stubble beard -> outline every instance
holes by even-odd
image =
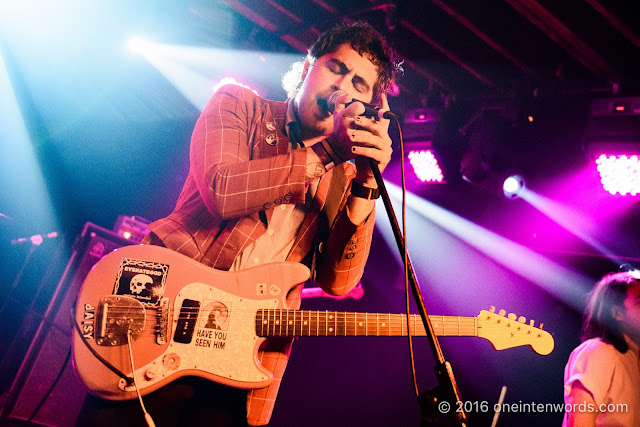
[[[322,136],[328,136],[333,131],[333,119],[332,115],[326,116],[316,104],[311,103],[306,106],[306,110],[302,112],[299,111],[299,103],[294,104],[294,110],[301,127],[301,136],[303,140],[313,139]]]

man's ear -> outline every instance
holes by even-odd
[[[303,69],[301,76],[301,81],[304,81],[311,67],[311,65],[308,58],[304,60]]]
[[[623,319],[624,308],[619,306],[613,306],[612,309],[612,316],[615,320],[620,321]]]

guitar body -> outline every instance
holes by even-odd
[[[227,272],[212,269],[183,255],[162,247],[141,245],[123,247],[110,253],[97,263],[87,276],[78,297],[75,318],[89,346],[121,372],[131,377],[132,373],[127,336],[130,329],[136,381],[142,395],[147,394],[182,376],[194,375],[236,388],[251,389],[266,387],[272,380],[272,374],[260,365],[257,350],[265,338],[256,335],[256,314],[259,309],[286,308],[286,296],[292,288],[308,279],[310,270],[298,263],[273,263],[237,272]],[[74,367],[84,385],[95,395],[112,400],[136,399],[136,391],[91,353],[79,334],[74,334],[73,345]]]

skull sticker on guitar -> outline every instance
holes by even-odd
[[[134,294],[141,294],[143,290],[152,287],[148,285],[153,285],[153,280],[150,276],[141,273],[136,275],[131,279],[130,284],[130,291]]]
[[[127,258],[122,258],[113,293],[117,295],[124,295],[132,297],[141,302],[144,307],[157,307],[164,294],[169,265],[146,261]]]

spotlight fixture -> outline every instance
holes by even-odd
[[[525,183],[524,179],[521,175],[517,174],[511,174],[503,181],[502,188],[504,196],[510,199],[514,199],[518,198],[521,194],[525,187]]]
[[[510,199],[519,198],[524,188],[525,181],[522,174],[517,173],[523,169],[524,160],[520,154],[510,148],[511,142],[518,136],[514,130],[515,124],[516,110],[507,105],[501,108],[497,107],[484,107],[470,118],[468,122],[459,129],[461,133],[468,136],[468,144],[460,162],[460,171],[463,180],[492,194]]]
[[[442,183],[444,179],[443,173],[433,152],[430,148],[425,150],[411,150],[408,155],[409,160],[414,172],[420,181],[427,182]]]
[[[525,189],[525,180],[522,174],[510,172],[502,172],[488,171],[483,177],[481,181],[475,181],[466,176],[462,176],[463,180],[469,183],[473,186],[496,196],[503,197],[510,199],[516,199],[520,197]]]
[[[437,154],[433,148],[431,141],[411,141],[405,143],[405,149],[407,153],[405,164],[407,168],[409,163],[413,171],[418,180],[422,183],[433,184],[445,183],[446,181],[441,168],[439,164]]]
[[[640,121],[640,97],[619,97],[594,100],[591,104],[589,119],[585,128],[584,141],[584,149],[590,160],[595,163],[603,188],[612,195],[633,196],[640,194]]]
[[[600,175],[600,179],[604,189],[613,195],[617,194],[635,196],[640,193],[640,162],[637,155],[633,155],[629,156],[625,155],[610,155],[608,156],[603,154],[596,159],[597,169]]]
[[[405,114],[403,131],[405,140],[405,149],[407,153],[407,160],[410,164],[418,180],[423,183],[444,183],[445,179],[441,166],[439,165],[437,153],[433,146],[433,139],[441,114],[440,110],[435,108],[422,108],[410,110]]]

